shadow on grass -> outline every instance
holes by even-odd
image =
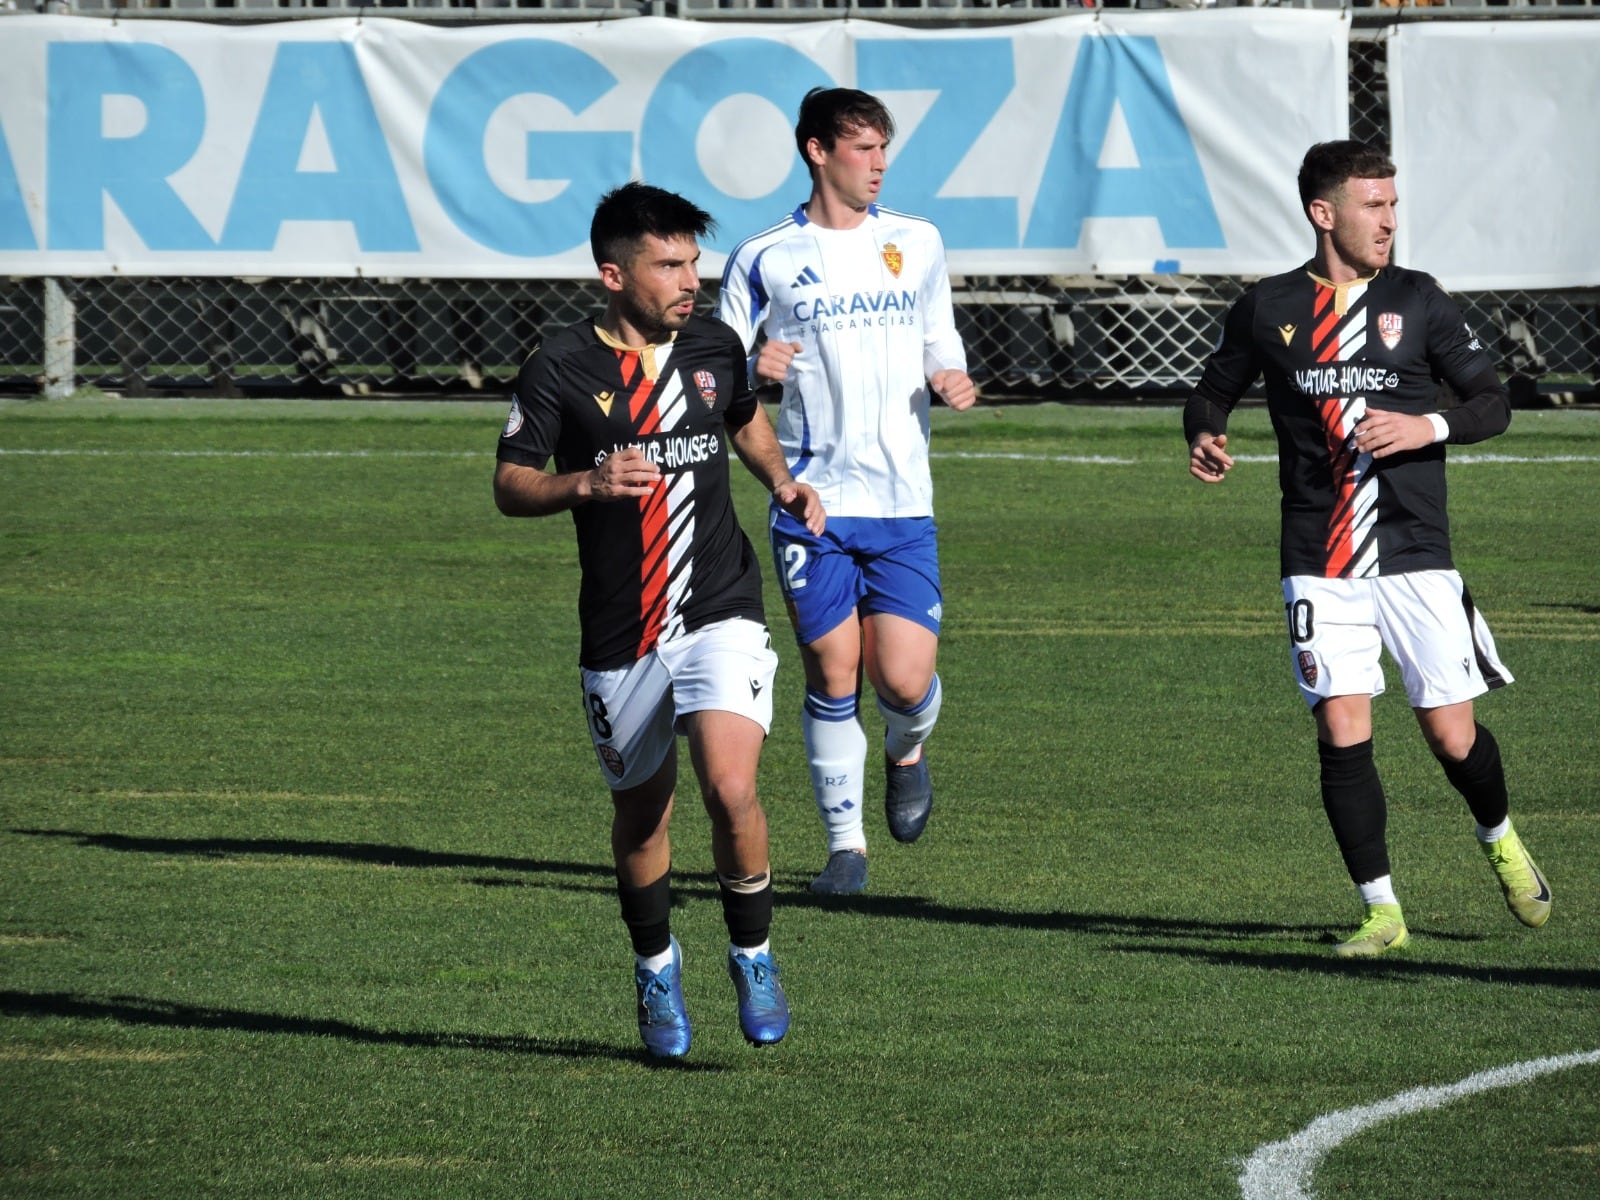
[[[648,1058],[643,1050],[633,1051],[581,1039],[442,1032],[376,1030],[335,1019],[300,1017],[233,1009],[195,1006],[132,996],[90,997],[69,993],[35,993],[0,990],[0,1016],[35,1017],[114,1021],[132,1026],[333,1038],[359,1044],[467,1050],[519,1055],[540,1055],[580,1059],[605,1059],[690,1071],[721,1071],[720,1065]]]
[[[613,866],[549,860],[431,851],[410,847],[365,843],[263,838],[194,838],[142,837],[72,830],[12,829],[11,833],[24,836],[75,840],[79,846],[125,852],[178,855],[213,858],[243,855],[325,858],[369,865],[426,868],[462,868],[593,876],[609,881],[615,877]]]
[[[1471,966],[1455,962],[1428,962],[1389,954],[1374,960],[1341,960],[1325,954],[1253,953],[1184,946],[1155,946],[1131,942],[1116,948],[1131,952],[1172,956],[1223,966],[1241,966],[1263,969],[1398,980],[1429,978],[1463,979],[1492,984],[1589,989],[1600,989],[1600,969]],[[1442,935],[1430,932],[1423,937],[1430,942]]]
[[[474,876],[466,881],[481,887],[545,887],[607,895],[615,892],[615,874],[612,865],[433,851],[381,844],[266,838],[196,838],[144,837],[73,830],[11,829],[15,835],[73,840],[81,847],[126,852],[216,858],[249,855],[318,858],[392,867],[495,870],[516,874],[548,874],[594,879],[594,883],[536,881],[504,876]],[[1269,939],[1331,942],[1342,935],[1341,927],[1241,921],[1219,922],[1144,915],[1032,911],[944,904],[924,897],[866,894],[844,897],[821,897],[808,892],[805,874],[780,876],[777,902],[781,907],[804,908],[937,923],[1102,935],[1135,934],[1144,937],[1243,940]],[[714,900],[720,893],[713,875],[674,875],[674,906],[690,899]],[[1428,934],[1432,939],[1465,942],[1481,941],[1480,936],[1439,931]]]

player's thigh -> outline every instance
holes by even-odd
[[[1382,694],[1385,687],[1380,658],[1383,645],[1367,580],[1324,579],[1312,576],[1288,576],[1282,582],[1292,669],[1302,698],[1312,708],[1333,696],[1357,695],[1374,696]]]
[[[685,714],[682,722],[689,747],[691,760],[708,812],[726,811],[736,816],[756,805],[756,780],[760,754],[767,731],[751,716],[722,709],[703,709]]]
[[[1500,659],[1485,621],[1473,605],[1458,573],[1452,570],[1431,570],[1384,577],[1374,581],[1378,620],[1383,640],[1399,666],[1412,708],[1443,708],[1465,702],[1512,680]]]
[[[854,556],[841,542],[832,521],[822,535],[815,535],[786,513],[776,510],[768,530],[777,577],[798,644],[813,644],[854,616],[861,593],[862,577]]]
[[[864,667],[869,680],[877,694],[891,704],[906,707],[919,703],[927,694],[937,667],[938,635],[924,625],[898,615],[876,613],[864,618]]]
[[[654,651],[634,663],[608,671],[582,671],[583,700],[591,740],[608,787],[617,792],[641,787],[654,780],[673,749],[675,713],[672,678]]]

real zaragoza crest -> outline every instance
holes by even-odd
[[[895,244],[889,243],[883,247],[881,254],[883,263],[893,276],[899,278],[903,265],[903,257],[901,252]]]

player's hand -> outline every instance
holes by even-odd
[[[1226,452],[1227,436],[1202,433],[1193,442],[1190,449],[1189,468],[1191,474],[1202,482],[1211,483],[1221,482],[1227,471],[1233,467],[1234,461]]]
[[[773,490],[773,495],[780,506],[793,517],[802,522],[812,535],[820,535],[825,529],[825,512],[819,496],[811,486],[791,479]]]
[[[1426,417],[1387,410],[1368,408],[1356,426],[1353,442],[1356,450],[1380,458],[1406,451],[1418,449],[1434,443],[1435,427]]]
[[[767,340],[759,351],[755,364],[755,375],[758,380],[781,383],[787,378],[792,361],[803,348],[801,343]]]
[[[662,475],[659,466],[647,458],[639,447],[628,447],[610,455],[589,474],[591,479],[589,499],[611,501],[648,496]]]
[[[967,373],[956,369],[941,369],[928,378],[930,386],[935,393],[939,395],[950,408],[957,411],[963,411],[971,407],[977,400],[977,390]]]

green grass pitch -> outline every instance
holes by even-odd
[[[1450,476],[1457,559],[1518,681],[1478,707],[1504,747],[1518,826],[1552,882],[1555,914],[1538,932],[1513,922],[1473,841],[1470,818],[1423,746],[1394,675],[1375,709],[1395,868],[1414,943],[1395,957],[1352,966],[1329,953],[1360,915],[1320,810],[1311,726],[1289,679],[1276,574],[1276,480],[1265,413],[1240,412],[1229,449],[1247,457],[1221,488],[1189,480],[1176,410],[1042,407],[935,413],[934,467],[945,574],[944,712],[929,749],[939,800],[925,839],[901,848],[871,812],[872,890],[853,904],[819,904],[804,888],[824,857],[799,736],[800,669],[768,569],[768,610],[781,656],[775,725],[760,770],[779,893],[773,936],[795,1017],[786,1042],[758,1052],[739,1039],[703,813],[686,779],[675,822],[678,933],[696,1045],[681,1066],[645,1063],[633,1028],[631,962],[611,885],[607,801],[583,728],[576,672],[576,557],[569,520],[507,521],[493,510],[489,480],[503,404],[84,401],[0,404],[0,1196],[23,1198],[1027,1197],[1206,1200],[1240,1197],[1242,1163],[1316,1120],[1495,1068],[1600,1048],[1600,412],[1521,412],[1504,438],[1455,451]],[[1600,1065],[1590,1062],[1376,1124],[1328,1149],[1289,1196],[1575,1200],[1600,1196]],[[737,471],[744,526],[762,548],[761,492]]]

